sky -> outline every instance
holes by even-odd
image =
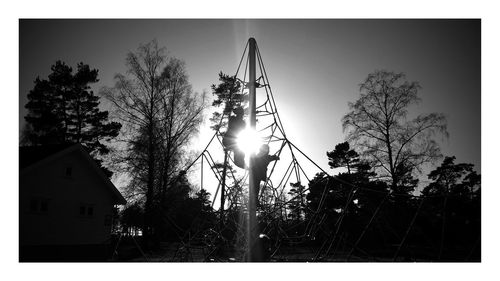
[[[481,173],[481,20],[341,20],[319,19],[285,20],[281,19],[255,20],[177,19],[171,20],[19,20],[19,125],[23,124],[28,93],[36,77],[46,78],[55,60],[62,60],[74,68],[79,61],[99,70],[99,82],[92,87],[96,93],[103,86],[114,86],[114,74],[126,72],[125,57],[128,52],[136,50],[139,45],[157,39],[160,46],[165,46],[171,56],[184,60],[194,91],[210,91],[210,85],[217,83],[219,72],[234,74],[249,36],[256,39],[268,76],[287,137],[325,170],[330,170],[327,164],[326,151],[333,150],[335,145],[344,141],[345,135],[342,130],[341,119],[348,111],[348,103],[359,99],[359,84],[374,70],[386,70],[405,73],[409,81],[418,81],[423,88],[418,93],[423,102],[409,111],[411,115],[438,112],[446,114],[448,122],[449,139],[439,139],[443,155],[456,155],[457,162],[473,163],[477,171]],[[200,150],[211,135],[206,123],[193,149]]]

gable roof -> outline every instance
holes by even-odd
[[[31,146],[19,147],[19,166],[20,170],[21,170],[39,161],[44,159],[65,149],[75,144],[57,144],[55,145]]]
[[[88,163],[94,171],[99,179],[103,181],[103,183],[109,190],[112,193],[115,200],[114,204],[126,204],[126,201],[118,190],[84,148],[81,144],[62,144],[58,145],[51,145],[19,147],[19,156],[20,176],[25,173],[47,163],[55,160],[71,152],[78,151]]]

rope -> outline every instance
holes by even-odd
[[[356,241],[352,248],[347,257],[347,259],[348,261],[350,257],[355,249],[362,239],[367,230],[378,213],[382,206],[388,198],[389,196],[389,194],[387,194],[380,203],[377,207],[369,221],[367,225],[366,225],[358,239]]]
[[[406,241],[407,237],[409,234],[411,229],[414,224],[419,213],[423,204],[425,198],[422,198],[414,215],[407,229],[403,238],[398,247],[398,248],[393,257],[393,262],[395,262],[397,258],[402,247]]]
[[[334,225],[335,229],[330,232],[314,257],[312,261],[328,256],[334,244],[338,240],[334,255],[344,234],[343,232],[338,239],[341,228],[353,198],[358,191],[364,191],[383,194],[383,198],[374,211],[370,219],[353,245],[347,257],[348,260],[355,250],[363,251],[357,247],[384,204],[390,196],[397,197],[403,197],[421,199],[420,203],[393,257],[395,261],[417,218],[425,198],[442,197],[440,194],[428,195],[399,194],[389,191],[374,190],[368,187],[352,183],[336,176],[332,176],[322,168],[287,138],[276,104],[258,46],[256,46],[257,60],[261,75],[256,82],[265,89],[266,99],[257,109],[261,109],[256,116],[263,118],[273,115],[271,124],[265,125],[259,132],[270,132],[269,136],[265,138],[268,144],[272,142],[282,142],[276,154],[280,156],[286,146],[292,158],[278,184],[275,188],[270,179],[274,173],[278,161],[274,162],[262,189],[262,198],[265,189],[270,189],[268,199],[269,204],[261,215],[261,220],[267,222],[265,229],[270,230],[274,229],[278,238],[277,243],[278,247],[273,253],[275,255],[283,241],[287,239],[296,241],[309,238],[321,231],[326,234],[328,230],[323,227],[329,215],[323,212],[329,189],[333,181],[351,188],[341,213]],[[305,226],[304,234],[289,237],[287,233],[304,225],[305,221],[300,220],[295,224],[284,229],[282,225],[287,222],[287,206],[294,203],[299,197],[303,198],[305,192],[309,191],[310,186],[291,198],[285,200],[285,190],[293,174],[297,183],[301,182],[302,174],[309,183],[311,180],[297,159],[296,153],[303,156],[325,175],[319,182],[326,180],[317,208],[313,210],[307,206],[304,211],[312,215]],[[205,158],[219,183],[212,202],[213,207],[221,185],[221,177],[219,169],[215,167],[216,163],[208,150],[215,138],[222,145],[220,129],[224,119],[232,113],[223,111],[217,129],[205,148],[185,170],[189,170],[201,157],[202,165]],[[237,77],[248,47],[248,41],[233,79],[233,87],[236,82],[242,83],[240,94],[244,94],[246,85],[251,81],[247,81],[247,72],[249,60],[247,56],[242,80]],[[228,211],[238,205],[241,197],[241,188],[234,190],[226,183],[225,194],[230,201]],[[249,177],[247,172],[238,180],[233,170],[229,169],[233,180],[232,187],[241,187],[241,183]],[[223,230],[230,229],[242,235],[241,228],[228,228],[229,222],[216,234],[220,236]],[[189,241],[195,238],[198,232],[191,237],[189,231],[192,226],[180,237],[184,239],[189,233]],[[444,215],[443,217],[442,240],[439,257],[440,259],[444,242]],[[236,217],[232,216],[227,218],[237,227],[238,222]],[[233,94],[231,92],[227,104],[232,104]],[[229,160],[234,164],[234,159],[229,156]],[[206,258],[216,251],[212,250]],[[471,250],[470,256],[474,250],[475,246]],[[446,196],[444,208],[446,207]]]

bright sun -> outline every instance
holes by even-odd
[[[257,154],[263,142],[262,138],[261,138],[255,130],[250,129],[246,128],[237,136],[237,147],[243,151],[247,157],[252,154]]]

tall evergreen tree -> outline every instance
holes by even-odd
[[[468,253],[468,258],[475,259],[480,259],[480,249],[481,233],[481,176],[477,172],[473,170],[473,164],[463,163],[455,163],[456,158],[447,156],[439,167],[429,173],[428,178],[433,181],[423,189],[422,195],[427,196],[426,200],[427,204],[423,211],[423,228],[429,235],[436,251],[438,260],[453,260],[461,256],[464,252]]]
[[[238,80],[236,77],[225,74],[221,72],[219,74],[219,79],[220,83],[217,85],[214,84],[211,86],[213,95],[216,97],[212,104],[214,107],[218,107],[223,106],[222,113],[215,111],[210,119],[213,125],[210,127],[216,131],[227,126],[227,120],[222,119],[225,115],[229,116],[235,108],[240,107],[244,107],[248,100],[248,95],[242,92],[241,91],[242,84]]]
[[[351,149],[348,142],[344,142],[336,145],[334,151],[327,151],[327,156],[329,161],[328,165],[332,168],[346,167],[349,174],[351,173],[351,169],[359,162],[359,154],[355,150]]]
[[[109,150],[105,143],[118,135],[122,124],[108,121],[108,112],[99,110],[99,97],[95,95],[89,85],[97,82],[98,69],[90,69],[89,65],[79,63],[75,74],[70,66],[61,61],[57,61],[51,68],[52,73],[45,79],[36,78],[34,87],[28,95],[29,102],[24,106],[29,110],[25,119],[27,123],[23,144],[32,145],[60,144],[65,143],[80,143],[87,148],[90,154],[95,157],[107,154]]]
[[[473,164],[461,163],[455,164],[456,156],[447,156],[439,167],[429,173],[428,178],[433,181],[428,186],[423,189],[422,194],[427,196],[432,195],[442,195],[448,193],[467,196],[475,193],[480,185],[480,176],[473,169]]]
[[[305,190],[305,186],[300,183],[302,182],[298,182],[294,183],[290,183],[291,188],[288,194],[290,197],[290,212],[288,216],[292,221],[296,222],[300,222],[303,218],[303,214],[305,213],[306,207],[305,203],[306,197]]]

